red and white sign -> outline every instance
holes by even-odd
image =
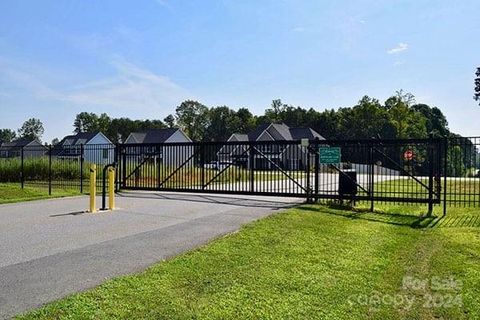
[[[404,153],[404,159],[410,161],[411,159],[412,161],[415,156],[414,152],[411,150],[406,150]]]

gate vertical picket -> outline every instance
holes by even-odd
[[[249,158],[250,176],[250,192],[254,193],[254,168],[255,164],[254,153],[255,148],[251,142],[249,145]]]

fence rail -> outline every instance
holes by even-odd
[[[55,190],[73,190],[83,193],[88,192],[88,167],[94,162],[98,167],[97,188],[101,189],[101,176],[104,166],[115,162],[118,172],[117,189],[132,189],[269,195],[299,197],[310,199],[332,199],[376,202],[423,203],[432,205],[442,203],[448,206],[480,207],[480,137],[444,139],[372,140],[354,140],[330,141],[324,140],[294,141],[173,143],[163,144],[80,145],[71,147],[59,146],[32,146],[0,148],[0,183],[14,183],[26,188],[42,189],[51,194]],[[321,150],[326,148],[332,157],[338,150],[340,159],[329,162]]]

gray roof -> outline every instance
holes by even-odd
[[[292,137],[293,140],[299,140],[307,138],[308,139],[312,140],[317,138],[320,140],[324,140],[326,139],[317,132],[311,128],[290,128],[290,133]]]
[[[68,145],[85,144],[87,143],[99,133],[100,132],[81,132],[83,133],[78,133],[74,135],[69,135],[65,137],[60,141],[59,145]]]
[[[241,142],[245,141],[249,141],[248,135],[246,134],[242,134],[236,133],[232,135],[232,138],[235,137],[237,141]]]
[[[265,131],[276,141],[285,141],[300,140],[305,138],[312,139],[319,138],[321,141],[326,139],[314,130],[310,128],[291,128],[283,123],[273,123],[271,124],[264,124],[259,126],[254,130],[246,135],[240,134],[235,134],[235,137],[240,141],[257,141]],[[239,140],[243,138],[246,140]]]
[[[130,136],[126,139],[129,140],[131,137],[135,142],[128,141],[130,143],[162,143],[172,136],[175,132],[179,130],[178,128],[166,128],[164,129],[150,129],[138,132],[134,132],[130,134]]]
[[[24,147],[28,145],[33,142],[38,142],[36,143],[41,145],[41,144],[38,140],[34,139],[22,138],[18,138],[20,139],[16,139],[10,142],[5,142],[1,144],[2,149],[3,148],[7,148]]]

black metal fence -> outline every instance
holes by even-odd
[[[57,191],[68,191],[81,193],[88,192],[88,188],[90,176],[89,169],[91,164],[96,164],[97,168],[97,189],[101,190],[102,182],[101,180],[103,167],[115,161],[116,148],[113,144],[99,145],[81,145],[68,147],[62,146],[46,146],[37,144],[35,145],[4,147],[0,147],[0,183],[12,183],[20,185],[23,188],[34,188],[51,194]]]
[[[124,145],[119,146],[120,189],[177,191],[285,196],[312,199],[331,199],[357,201],[385,201],[435,204],[440,202],[441,195],[442,157],[442,141],[438,139],[420,139],[418,140],[382,140],[328,141],[324,140],[296,141],[230,142]]]
[[[387,202],[437,204],[443,202],[451,206],[480,206],[480,161],[479,150],[480,138],[458,138],[445,139],[373,140],[330,141],[325,140],[260,142],[212,142],[192,143],[97,145],[6,147],[0,148],[0,183],[11,183],[26,188],[35,188],[51,194],[60,190],[69,190],[81,193],[88,192],[90,164],[97,164],[97,189],[101,190],[103,167],[114,162],[117,167],[117,189],[150,190],[264,195],[299,197],[310,199],[330,199],[345,201]]]
[[[480,207],[480,137],[472,137],[468,138],[460,137],[445,139],[445,150],[444,154],[445,162],[445,177],[448,177],[443,181],[444,187],[444,199],[447,204],[451,206],[472,207]]]

